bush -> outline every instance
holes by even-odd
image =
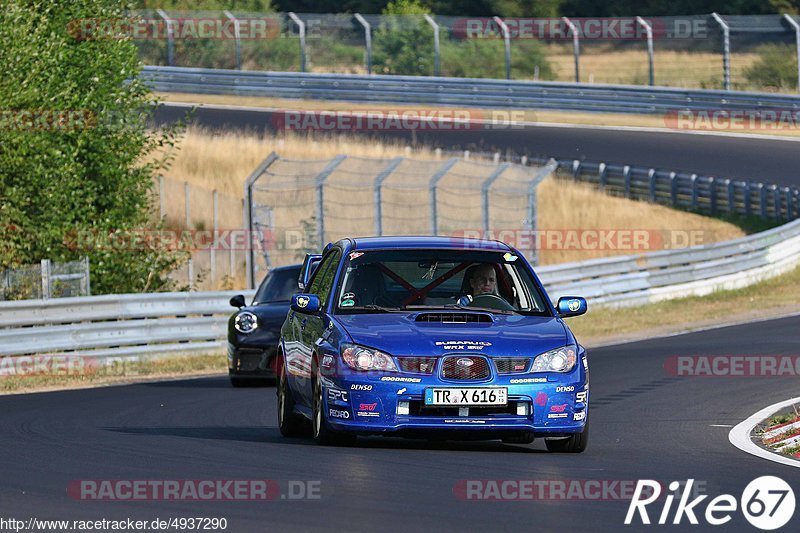
[[[753,65],[745,69],[744,74],[746,79],[753,85],[760,88],[771,88],[783,91],[797,89],[797,57],[793,47],[777,45],[769,45],[759,49],[759,57]]]
[[[136,48],[130,40],[81,38],[72,22],[83,19],[113,19],[125,16],[121,4],[112,0],[9,0],[0,11],[0,22],[5,34],[0,43],[0,63],[8,66],[0,80],[0,94],[5,122],[0,135],[0,268],[38,262],[45,257],[58,262],[74,260],[89,254],[93,293],[164,290],[173,287],[167,276],[184,256],[144,245],[125,249],[91,248],[75,245],[83,235],[107,235],[146,227],[153,203],[153,177],[165,161],[155,158],[159,150],[173,146],[177,131],[152,132],[147,128],[155,101],[147,87],[135,79],[140,69]],[[32,123],[22,119],[24,113],[45,119]]]

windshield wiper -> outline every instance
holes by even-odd
[[[515,310],[509,310],[485,307],[465,306],[461,306],[455,303],[446,303],[448,304],[434,305],[409,305],[404,308],[407,309],[413,310],[424,309],[438,309],[455,310],[474,311],[478,311],[502,314],[506,314],[519,313]]]
[[[393,308],[385,307],[373,304],[368,304],[361,306],[343,307],[339,307],[339,311],[356,310],[363,310],[379,312],[390,312],[401,311],[401,308]]]

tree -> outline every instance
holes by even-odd
[[[144,228],[151,216],[153,175],[165,161],[157,154],[174,143],[176,131],[151,132],[147,126],[155,102],[148,88],[135,79],[140,69],[136,47],[130,39],[106,38],[86,33],[93,20],[110,23],[125,16],[122,4],[113,0],[9,0],[0,11],[0,22],[5,36],[0,42],[0,64],[7,65],[0,80],[0,101],[3,107],[0,139],[0,268],[35,262],[45,258],[57,261],[73,260],[86,255],[90,257],[93,292],[124,292],[167,289],[172,285],[166,275],[176,267],[182,256],[145,243],[113,247],[84,245]]]

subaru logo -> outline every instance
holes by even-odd
[[[579,310],[581,306],[581,304],[579,300],[573,299],[568,302],[568,307],[570,311],[574,312]]]
[[[456,364],[462,367],[468,368],[469,367],[473,365],[474,363],[471,359],[465,358],[460,358],[456,360]]]
[[[307,306],[309,302],[309,298],[300,296],[298,297],[297,298],[297,303],[298,307],[303,308]]]

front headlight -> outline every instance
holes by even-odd
[[[534,360],[531,372],[568,372],[574,368],[577,359],[576,355],[577,351],[575,345],[569,345],[564,347],[549,351],[538,355]]]
[[[367,371],[372,370],[397,372],[398,370],[391,356],[377,350],[353,344],[345,344],[342,348],[342,357],[344,361],[350,368],[360,371]]]
[[[256,315],[248,311],[243,311],[236,316],[234,320],[234,326],[237,331],[244,334],[252,333],[258,326],[258,320]]]

